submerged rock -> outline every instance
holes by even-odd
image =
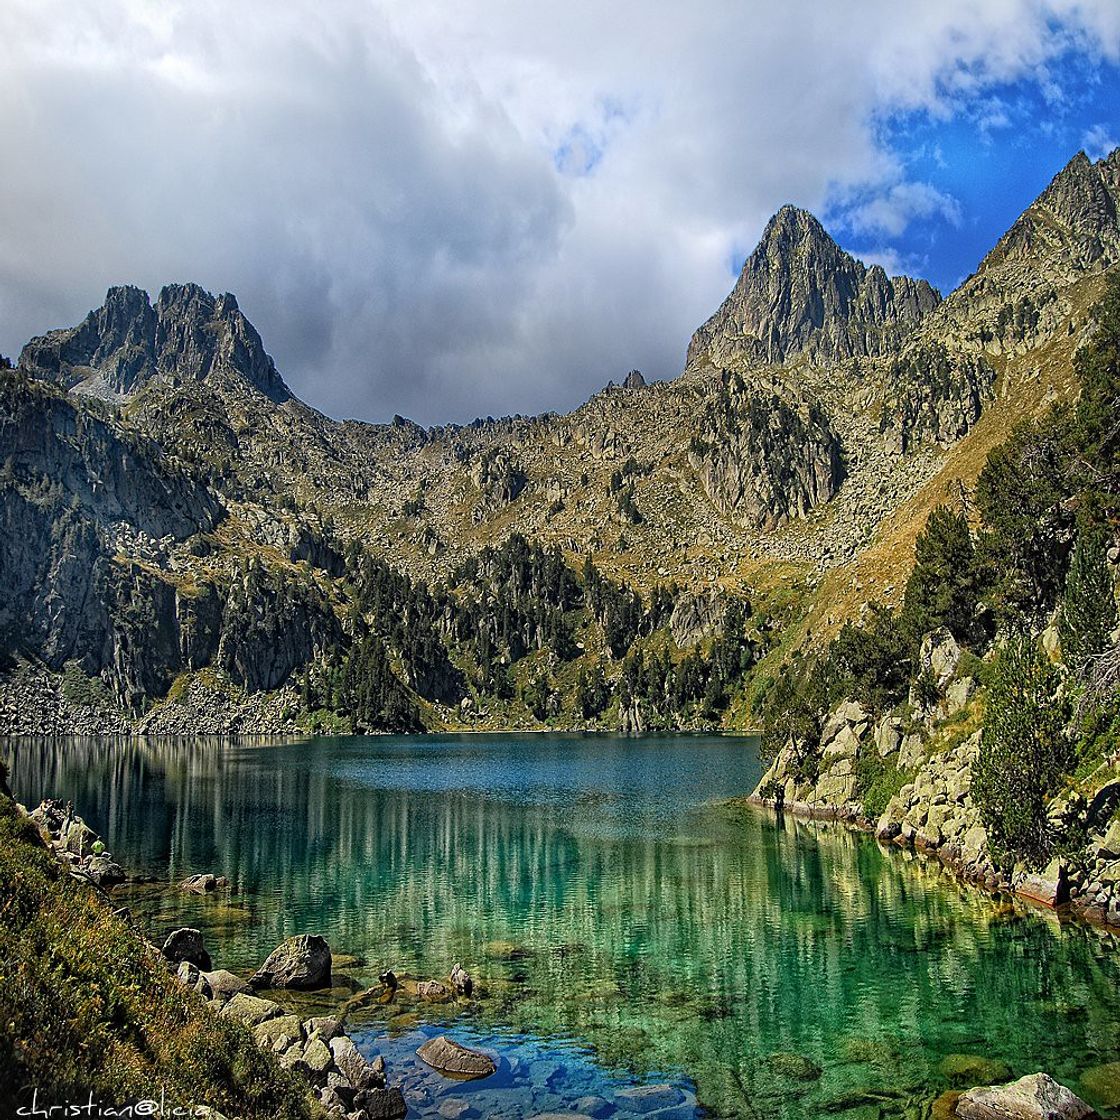
[[[769,1056],[766,1060],[766,1064],[773,1073],[790,1080],[804,1081],[817,1080],[822,1076],[822,1068],[810,1059],[804,1056],[793,1053],[776,1053]]]
[[[1079,1081],[1080,1089],[1099,1107],[1111,1109],[1120,1107],[1120,1062],[1111,1062],[1088,1069],[1081,1074]]]
[[[355,1108],[365,1113],[367,1120],[403,1120],[409,1110],[399,1087],[367,1089],[357,1093],[354,1100]]]
[[[956,1115],[964,1120],[1089,1120],[1098,1116],[1093,1108],[1045,1073],[1036,1073],[1022,1078],[1008,1085],[976,1088],[962,1094],[956,1105]]]
[[[615,1104],[621,1111],[641,1114],[654,1113],[660,1116],[664,1110],[673,1109],[685,1102],[685,1094],[679,1089],[670,1085],[643,1085],[618,1091],[615,1095]]]
[[[225,877],[206,873],[193,875],[181,881],[179,885],[179,890],[186,893],[204,894],[229,887],[229,880]]]
[[[938,1072],[947,1079],[954,1088],[964,1089],[979,1085],[992,1085],[1008,1081],[1011,1076],[1011,1071],[1007,1064],[1000,1060],[980,1055],[960,1054],[949,1054],[938,1064]]]
[[[321,936],[304,934],[287,939],[273,951],[250,980],[253,988],[286,988],[311,989],[329,986],[332,966],[331,952],[325,939]]]
[[[466,1047],[441,1035],[424,1043],[417,1051],[417,1055],[428,1065],[447,1076],[464,1080],[478,1079],[493,1075],[497,1069],[497,1065],[489,1055]]]

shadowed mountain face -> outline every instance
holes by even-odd
[[[153,308],[146,293],[132,286],[110,288],[104,306],[90,314],[75,328],[54,331],[30,341],[24,348],[18,365],[29,374],[94,396],[123,397],[158,378],[173,384],[211,378],[226,382],[239,378],[274,401],[283,401],[291,395],[265,350],[258,333],[241,312],[233,295],[212,296],[193,283],[163,287]]]
[[[784,206],[768,223],[760,243],[745,263],[736,286],[715,315],[696,332],[689,347],[689,361],[707,358],[720,365],[730,356],[745,356],[764,363],[779,364],[803,352],[818,363],[890,353],[940,301],[940,294],[925,281],[902,277],[889,278],[879,265],[868,268],[839,248],[813,215],[791,206]]]
[[[529,628],[518,649],[451,630],[447,618],[426,618],[423,634],[401,603],[357,597],[353,577],[364,556],[417,583],[449,586],[485,550],[518,533],[535,546],[557,548],[574,573],[591,557],[598,569],[675,613],[697,596],[712,605],[709,632],[719,631],[723,603],[799,579],[830,626],[904,586],[916,533],[907,522],[972,485],[989,449],[1045,404],[1073,392],[1072,355],[1090,327],[1088,312],[1120,258],[1120,158],[1120,151],[1095,164],[1079,153],[1023,214],[970,278],[944,300],[925,281],[889,277],[844,253],[811,215],[788,206],[774,216],[725,303],[694,335],[684,376],[648,385],[636,370],[569,414],[491,420],[425,431],[404,420],[385,425],[332,421],[294,399],[236,301],[189,284],[164,287],[153,305],[139,288],[117,287],[82,323],[29,341],[16,372],[0,372],[0,653],[36,660],[54,672],[73,660],[133,707],[166,694],[179,677],[216,669],[251,697],[272,697],[285,712],[297,702],[275,692],[343,659],[367,627],[387,644],[385,665],[409,663],[408,689],[453,660],[465,679],[487,681],[461,697],[475,706],[442,714],[447,724],[498,702],[485,666],[508,666],[515,697],[532,692],[526,649],[557,651],[619,691],[622,672],[613,608],[580,625],[574,642]],[[841,576],[829,589],[810,590],[833,570],[858,566],[888,539],[895,542],[869,582]],[[22,692],[7,705],[0,672],[0,724],[38,709]],[[154,730],[179,727],[162,719],[171,702],[150,712]],[[488,617],[501,609],[493,597],[478,607]],[[51,719],[74,722],[60,701]]]

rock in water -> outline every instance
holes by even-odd
[[[450,998],[451,994],[447,986],[435,980],[417,982],[416,994],[419,999],[435,1002],[442,1002]]]
[[[1022,1078],[1008,1085],[976,1088],[964,1093],[957,1102],[956,1114],[964,1120],[1094,1120],[1098,1115],[1091,1106],[1045,1073],[1036,1073]]]
[[[473,979],[470,975],[459,963],[455,963],[450,973],[450,980],[457,993],[460,995],[468,997],[472,994],[473,988]]]
[[[401,1120],[406,1116],[408,1109],[400,1089],[394,1088],[377,1088],[362,1091],[356,1094],[354,1100],[355,1107],[364,1113],[368,1120]]]
[[[417,1055],[427,1064],[446,1076],[463,1080],[479,1079],[493,1075],[498,1067],[492,1058],[481,1052],[463,1046],[443,1036],[438,1036],[422,1045],[417,1051]]]
[[[289,938],[276,948],[252,978],[251,983],[254,988],[288,988],[311,989],[329,986],[331,977],[332,959],[328,944],[322,936],[305,934]]]
[[[981,1084],[992,1085],[1008,1081],[1011,1076],[1011,1069],[1001,1060],[985,1056],[955,1053],[947,1055],[938,1065],[938,1072],[947,1079],[954,1088],[967,1088]]]
[[[209,972],[212,967],[211,959],[205,948],[200,930],[188,927],[174,930],[167,938],[161,950],[163,956],[174,963],[186,961],[194,965],[203,972]]]
[[[204,894],[217,890],[222,890],[228,888],[229,882],[225,876],[215,876],[209,873],[191,875],[179,883],[179,888],[183,893]]]

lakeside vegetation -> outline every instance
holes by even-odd
[[[919,657],[923,639],[932,632],[946,630],[963,650],[971,675],[982,685],[983,729],[974,789],[994,857],[1002,863],[1042,864],[1069,841],[1046,815],[1050,799],[1078,772],[1099,763],[1120,739],[1120,698],[1115,677],[1117,609],[1107,554],[1120,514],[1120,276],[1112,276],[1105,296],[1094,310],[1095,330],[1074,361],[1081,394],[1074,404],[1054,404],[1040,419],[1025,423],[990,454],[977,484],[974,507],[934,509],[917,541],[915,561],[899,611],[874,603],[863,623],[848,623],[823,652],[790,658],[760,698],[769,756],[791,743],[806,776],[812,776],[823,721],[839,701],[853,698],[874,715],[936,699],[936,684]],[[883,810],[882,790],[901,785],[906,775],[877,773],[865,781],[867,815]]]

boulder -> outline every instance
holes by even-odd
[[[1025,873],[1015,882],[1015,892],[1022,897],[1052,908],[1061,907],[1070,901],[1070,887],[1066,864],[1061,859],[1053,859],[1047,867],[1040,872]]]
[[[340,1036],[331,1039],[329,1046],[335,1065],[353,1088],[361,1090],[378,1086],[379,1080],[383,1086],[383,1080],[377,1077],[349,1037]]]
[[[469,973],[459,963],[455,963],[450,973],[450,981],[455,990],[459,995],[467,997],[471,996],[473,989],[473,980]]]
[[[946,700],[945,715],[950,716],[964,709],[967,705],[976,691],[976,683],[973,677],[964,677],[951,682],[946,691]]]
[[[456,1079],[467,1080],[489,1077],[497,1071],[497,1065],[489,1055],[463,1046],[442,1035],[425,1042],[417,1051],[417,1055],[428,1065],[445,1075]]]
[[[333,1063],[333,1057],[330,1048],[320,1038],[311,1038],[305,1045],[302,1059],[315,1081],[325,1083],[327,1073]]]
[[[400,1089],[392,1088],[375,1088],[356,1093],[354,1101],[355,1109],[365,1114],[367,1120],[403,1120],[409,1110]]]
[[[419,999],[435,1002],[441,1002],[451,998],[451,990],[439,980],[418,981],[416,988],[416,994]]]
[[[89,854],[93,845],[97,842],[98,836],[84,821],[81,817],[73,816],[63,823],[58,834],[58,846],[63,850],[79,855]]]
[[[236,1019],[251,1027],[255,1027],[264,1022],[282,1015],[283,1011],[277,1004],[269,1000],[238,992],[218,1013],[223,1016]]]
[[[217,877],[209,873],[191,875],[179,883],[179,890],[186,893],[204,894],[229,887],[229,880],[225,876]]]
[[[946,627],[940,627],[923,636],[919,653],[919,670],[930,672],[939,690],[943,692],[955,673],[961,657],[961,650],[951,632]]]
[[[1120,816],[1110,823],[1098,846],[1098,851],[1105,859],[1113,859],[1120,858]]]
[[[180,963],[177,973],[178,978],[189,988],[199,993],[207,1000],[213,998],[213,992],[203,973],[190,961],[185,960]]]
[[[161,949],[162,956],[174,963],[188,961],[204,972],[209,972],[212,967],[211,959],[204,946],[201,932],[196,928],[185,927],[173,931],[167,938]]]
[[[1097,1117],[1097,1113],[1069,1089],[1055,1081],[1046,1073],[1035,1073],[1006,1085],[975,1088],[963,1093],[956,1103],[956,1114],[963,1120],[1090,1120]]]
[[[895,796],[888,803],[877,823],[875,833],[876,837],[884,842],[892,841],[901,835],[903,822],[905,818],[905,807],[900,797]]]
[[[267,1019],[257,1024],[253,1029],[255,1038],[259,1046],[272,1052],[285,1053],[294,1043],[300,1043],[305,1039],[299,1017],[291,1013]]]
[[[210,987],[213,998],[225,1001],[239,993],[247,993],[251,991],[249,983],[231,972],[223,969],[206,972],[202,974]]]
[[[886,758],[898,752],[903,738],[901,721],[896,717],[887,715],[882,718],[875,731],[875,743],[880,757]]]
[[[342,1033],[342,1027],[338,1019],[333,1017],[315,1017],[306,1021],[303,1026],[308,1037],[319,1037],[326,1043],[330,1042]]]
[[[332,960],[329,946],[322,936],[305,934],[289,938],[274,950],[254,975],[250,982],[253,988],[285,988],[312,989],[330,986]]]
[[[112,860],[108,853],[100,853],[88,857],[83,861],[82,869],[92,882],[100,886],[111,886],[125,881],[126,876],[123,868]]]

